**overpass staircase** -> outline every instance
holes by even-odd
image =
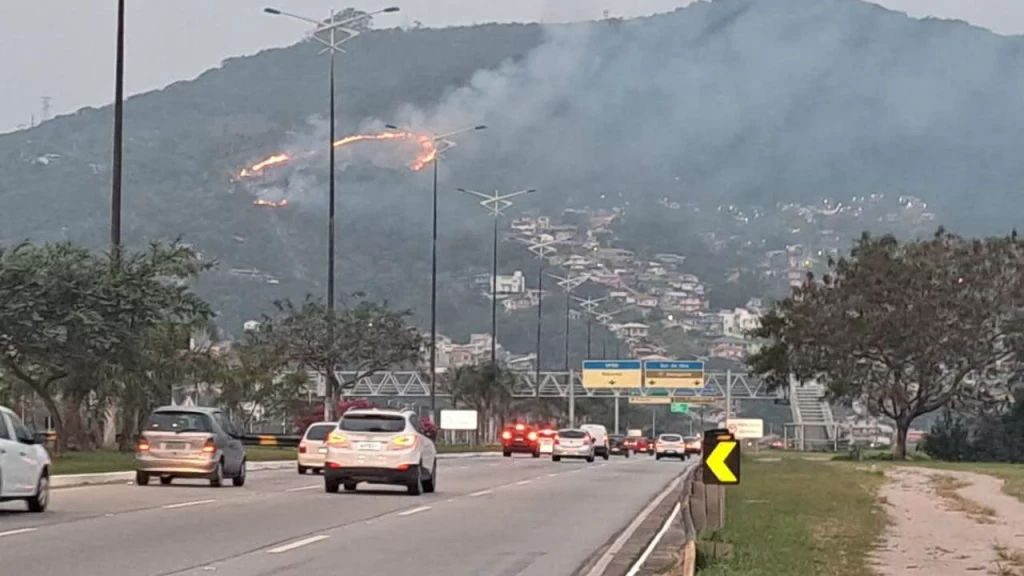
[[[827,450],[834,449],[839,439],[832,408],[824,398],[826,389],[815,381],[801,384],[793,380],[790,384],[791,409],[793,420],[795,447],[801,450]]]

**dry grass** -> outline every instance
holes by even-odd
[[[1024,551],[1011,549],[1005,546],[997,544],[994,548],[996,555],[995,566],[989,570],[989,573],[998,576],[1024,576]]]
[[[932,475],[930,481],[932,488],[952,510],[962,512],[979,524],[990,524],[994,523],[995,510],[965,497],[957,491],[970,485],[970,483],[945,474]]]

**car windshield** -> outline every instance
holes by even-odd
[[[402,432],[405,428],[405,417],[394,415],[366,414],[343,415],[338,428],[342,430],[353,432],[372,432],[393,433]]]
[[[335,429],[335,425],[331,424],[319,424],[310,426],[306,434],[306,439],[314,441],[324,441],[330,432]]]
[[[575,439],[579,439],[584,438],[587,436],[586,432],[579,430],[570,429],[568,430],[563,430],[559,431],[559,436],[563,438]]]
[[[146,430],[164,432],[213,432],[208,416],[201,413],[181,411],[160,411],[151,414],[146,425]]]
[[[678,435],[662,435],[660,440],[667,442],[678,442],[682,441],[682,437]]]

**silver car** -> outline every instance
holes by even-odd
[[[687,458],[686,449],[686,442],[682,436],[678,434],[662,434],[657,437],[655,448],[655,456],[658,461],[664,457],[668,457],[677,458],[685,460]]]
[[[335,430],[338,425],[334,422],[315,422],[308,427],[299,444],[297,458],[297,470],[299,474],[305,474],[311,470],[315,473],[319,473],[323,469],[327,451],[327,437],[331,431]]]
[[[136,448],[136,485],[146,486],[152,476],[158,476],[162,484],[169,484],[176,478],[208,479],[212,487],[220,487],[225,478],[230,478],[234,486],[242,487],[246,479],[246,459],[241,433],[219,408],[168,406],[156,409],[149,417]]]
[[[552,462],[558,462],[564,458],[571,458],[584,459],[588,462],[594,462],[595,458],[595,443],[591,435],[586,431],[579,429],[564,429],[559,431],[555,437],[552,455]]]
[[[354,491],[361,482],[382,484],[405,485],[411,495],[434,492],[436,488],[437,465],[436,460],[437,453],[433,440],[427,436],[422,423],[414,412],[378,409],[359,409],[346,412],[341,418],[335,430],[328,435],[324,472],[325,492],[336,493],[342,485],[346,491]]]

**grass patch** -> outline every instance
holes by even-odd
[[[53,474],[79,474],[129,471],[134,469],[134,452],[99,451],[76,452],[72,451],[53,458]],[[292,460],[296,459],[296,448],[260,446],[246,446],[246,457],[249,462],[258,462]],[[500,446],[482,446],[442,445],[437,447],[439,453],[493,452],[500,451]]]
[[[992,524],[995,510],[962,496],[957,490],[970,486],[972,484],[948,475],[939,474],[931,477],[930,482],[932,488],[952,510],[962,512],[979,524]]]
[[[761,463],[745,457],[741,486],[727,488],[727,526],[717,537],[732,543],[732,558],[718,561],[700,571],[701,576],[723,576],[741,574],[745,576],[871,576],[870,555],[886,525],[887,517],[878,500],[877,491],[885,482],[884,473],[878,470],[868,470],[845,464],[788,458],[782,463]]]

